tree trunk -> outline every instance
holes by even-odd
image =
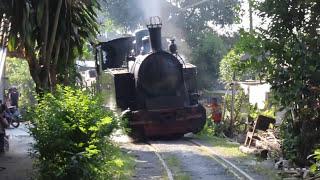
[[[55,87],[57,81],[56,78],[56,61],[52,62],[52,58],[53,56],[52,54],[54,45],[56,41],[56,34],[59,21],[60,12],[62,4],[62,0],[59,0],[58,3],[53,24],[51,37],[48,46],[46,57],[46,62],[44,65],[44,71],[42,72],[46,73],[45,77],[47,77],[48,78],[43,80],[46,81],[48,81],[47,84],[49,83],[50,89],[51,92]],[[56,57],[54,58],[58,58],[60,49],[60,44],[59,47],[59,49],[56,49]],[[50,71],[53,66],[54,70]]]
[[[58,41],[56,43],[56,48],[54,60],[50,67],[50,85],[52,89],[51,90],[52,92],[55,87],[56,87],[57,83],[57,65],[59,58],[62,39],[61,35],[58,39]]]

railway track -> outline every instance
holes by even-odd
[[[169,166],[166,161],[166,154],[171,151],[173,152],[177,151],[175,155],[183,154],[183,156],[188,156],[188,153],[195,157],[191,157],[190,159],[182,157],[182,161],[184,158],[188,163],[183,164],[189,164],[189,170],[190,171],[186,170],[191,177],[191,179],[199,179],[197,178],[206,179],[240,179],[253,180],[254,178],[252,177],[239,167],[233,163],[215,153],[213,150],[206,146],[205,146],[193,139],[182,139],[178,141],[150,141],[146,143],[150,150],[154,152],[158,158],[166,172],[167,179],[174,180],[176,175]],[[198,169],[202,170],[199,174],[195,174],[198,172],[191,173],[190,169],[195,168],[194,172]],[[208,161],[202,163],[197,161],[200,157],[200,161]],[[208,168],[208,171],[203,171],[204,168]],[[201,156],[197,156],[198,153],[203,155]],[[182,147],[186,147],[185,151]],[[188,167],[182,167],[187,169]],[[203,167],[198,167],[202,165]],[[212,170],[210,173],[210,168]]]

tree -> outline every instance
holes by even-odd
[[[229,25],[233,24],[238,21],[239,17],[238,16],[240,9],[240,1],[238,0],[216,1],[218,0],[203,1],[203,3],[192,0],[175,0],[174,2],[178,8],[179,6],[178,12],[176,12],[177,16],[173,20],[178,27],[182,28],[187,36],[187,40],[190,46],[195,46],[199,41],[199,37],[203,33],[209,30],[212,30],[211,24],[218,26],[222,26]]]
[[[4,8],[0,8],[0,14],[6,13],[12,24],[9,40],[9,50],[14,51],[18,51],[28,62],[31,75],[36,85],[36,89],[38,93],[51,90],[59,83],[68,84],[72,83],[74,76],[74,61],[77,56],[82,53],[82,49],[86,41],[93,41],[96,36],[98,28],[96,21],[96,10],[99,9],[99,3],[95,0],[92,1],[82,0],[73,1],[69,0],[59,0],[55,1],[45,0],[40,1],[34,0],[2,0]]]
[[[103,8],[104,6],[107,13],[106,13],[108,18],[114,21],[116,25],[123,27],[124,31],[127,32],[131,30],[132,31],[136,30],[139,26],[140,24],[144,22],[144,18],[143,13],[140,7],[138,6],[142,4],[138,2],[141,0],[129,0],[131,1],[125,0],[104,0],[100,2],[102,2]]]
[[[114,20],[116,24],[121,26],[128,30],[135,31],[140,25],[144,26],[148,17],[156,15],[161,16],[164,21],[168,26],[169,23],[171,27],[175,26],[177,28],[181,29],[188,38],[191,44],[192,40],[196,40],[199,34],[203,33],[205,30],[212,29],[209,25],[210,23],[223,26],[233,24],[237,19],[237,15],[240,9],[240,1],[236,0],[220,1],[216,0],[212,1],[205,1],[202,3],[192,0],[178,0],[169,2],[165,0],[153,0],[151,4],[149,0],[133,0],[129,1],[123,0],[105,0],[104,6],[110,19]],[[157,8],[155,12],[148,12],[156,8]],[[155,3],[158,7],[154,7]]]
[[[264,46],[263,48],[265,52],[270,52],[271,56],[269,65],[265,67],[266,77],[267,81],[271,84],[276,98],[281,105],[285,107],[289,107],[293,109],[292,113],[289,113],[283,124],[284,152],[287,157],[291,156],[298,164],[303,165],[307,163],[306,158],[320,142],[320,135],[319,131],[320,127],[320,86],[319,88],[320,80],[320,53],[319,33],[320,15],[320,3],[315,0],[306,1],[296,0],[289,1],[277,0],[266,0],[256,5],[260,12],[260,16],[269,22],[268,26],[265,30],[261,30],[260,36]]]
[[[198,82],[199,88],[204,89],[202,88],[210,89],[215,88],[214,84],[215,85],[219,84],[217,83],[219,68],[219,63],[222,58],[226,53],[227,51],[224,45],[224,44],[223,40],[216,35],[212,33],[207,33],[202,36],[202,37],[199,44],[193,49],[192,54],[192,61],[196,66],[197,64],[198,74]]]
[[[252,79],[264,80],[267,75],[266,69],[271,65],[272,59],[270,56],[270,52],[265,50],[264,44],[262,40],[257,33],[253,32],[249,33],[242,30],[240,30],[240,39],[228,53],[226,56],[224,56],[220,63],[220,70],[219,72],[220,76],[220,80],[227,82],[231,82],[233,79],[233,75],[235,75],[235,80],[239,81],[243,80]]]
[[[287,122],[289,126],[293,127],[291,133],[298,141],[292,146],[297,149],[296,162],[304,164],[308,155],[311,154],[312,150],[319,141],[320,137],[319,129],[320,125],[320,119],[319,115],[320,111],[319,105],[320,97],[319,77],[320,71],[320,45],[318,37],[319,36],[320,12],[320,3],[314,0],[310,1],[300,1],[296,0],[288,2],[277,0],[275,1],[266,1],[260,4],[260,8],[263,17],[270,18],[271,22],[268,28],[264,33],[269,35],[263,37],[267,44],[266,48],[271,52],[275,59],[274,68],[269,68],[269,75],[268,79],[276,93],[278,99],[282,105],[288,106],[294,108],[294,116],[292,120]]]

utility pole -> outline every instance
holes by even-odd
[[[249,8],[249,14],[250,28],[250,33],[254,32],[253,31],[253,12],[252,7],[253,3],[252,5],[252,0],[248,0]]]

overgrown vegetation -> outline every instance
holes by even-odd
[[[219,124],[214,124],[216,123],[212,122],[211,115],[208,117],[207,117],[205,126],[204,126],[203,130],[198,133],[199,136],[204,137],[211,136],[224,137],[224,132],[223,132],[226,128],[224,124],[223,123]]]
[[[303,166],[309,164],[307,157],[319,144],[320,135],[319,131],[320,123],[320,110],[319,106],[320,96],[319,79],[320,69],[319,52],[320,48],[319,43],[319,27],[320,3],[316,1],[306,1],[294,0],[289,2],[280,0],[267,0],[260,2],[256,2],[255,6],[259,12],[259,16],[267,22],[267,29],[260,28],[259,31],[248,33],[242,33],[241,39],[234,51],[232,57],[236,59],[230,67],[233,67],[232,72],[238,69],[248,72],[253,72],[250,76],[254,79],[262,79],[267,81],[272,87],[274,99],[281,107],[292,109],[287,115],[283,122],[282,129],[283,146],[284,155],[299,165]],[[228,72],[223,74],[228,76]],[[229,70],[225,67],[224,70]]]
[[[45,94],[38,104],[30,110],[29,114],[32,124],[30,127],[30,131],[35,140],[32,153],[37,159],[37,166],[39,170],[39,174],[38,179],[110,179],[114,178],[119,179],[126,174],[124,168],[128,165],[118,148],[115,147],[109,139],[110,134],[117,125],[112,113],[103,109],[98,99],[97,99],[85,92],[67,87],[58,87],[55,93],[51,93]]]
[[[316,149],[313,154],[309,156],[309,159],[313,158],[315,161],[310,168],[311,172],[315,174],[316,177],[314,178],[320,178],[320,149]]]
[[[234,102],[232,102],[232,95],[230,94],[226,94],[224,98],[225,98],[225,114],[224,121],[226,129],[224,130],[229,137],[232,137],[234,133],[243,133],[245,129],[245,122],[248,115],[249,110],[248,108],[250,104],[249,103],[249,99],[247,95],[246,96],[243,90],[240,86],[236,86],[235,89],[235,93]],[[233,105],[233,120],[231,117],[232,107]],[[232,87],[226,87],[230,89]]]

